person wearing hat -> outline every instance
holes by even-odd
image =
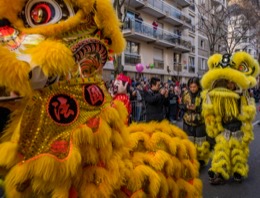
[[[131,79],[127,76],[121,73],[116,78],[113,85],[113,89],[112,94],[113,100],[118,100],[124,103],[124,104],[127,109],[129,116],[131,115],[132,109],[130,100],[128,95],[130,88],[131,83]]]

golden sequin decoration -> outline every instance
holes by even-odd
[[[67,157],[69,153],[71,145],[71,135],[73,131],[83,124],[86,124],[88,120],[98,115],[105,106],[110,105],[112,99],[107,90],[102,80],[98,78],[94,77],[93,78],[75,79],[71,81],[66,81],[47,87],[40,91],[36,91],[34,95],[28,103],[23,113],[20,132],[19,150],[24,157],[24,161],[43,154],[49,154],[59,159],[63,159]],[[59,94],[68,94],[76,100],[79,106],[79,111],[76,119],[70,125],[58,125],[48,114],[48,110],[47,106],[50,98]],[[99,87],[104,92],[104,102],[99,106],[93,106],[86,102],[84,98],[83,89],[85,85],[94,85]],[[53,151],[61,150],[61,152],[55,152]]]

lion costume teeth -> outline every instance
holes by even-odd
[[[253,138],[253,131],[252,122],[256,113],[256,109],[253,99],[249,97],[248,89],[254,87],[256,84],[256,77],[259,72],[259,64],[248,54],[244,52],[238,52],[231,56],[227,54],[223,55],[217,54],[211,56],[208,61],[209,70],[203,77],[201,81],[203,89],[204,89],[203,94],[204,99],[203,104],[203,114],[205,121],[208,135],[216,140],[216,143],[212,161],[212,165],[209,171],[210,179],[211,183],[215,184],[219,184],[221,179],[227,180],[233,176],[235,180],[239,181],[243,178],[247,176],[249,168],[247,162],[249,151],[248,145]]]
[[[5,193],[8,198],[45,197],[62,198],[71,197],[93,198],[124,197],[157,197],[198,198],[202,197],[202,184],[198,176],[199,165],[196,159],[196,150],[183,131],[167,122],[157,123],[125,125],[128,115],[127,110],[121,102],[112,100],[105,86],[101,76],[102,68],[112,55],[121,53],[125,46],[125,41],[120,30],[120,23],[109,0],[0,0],[0,38],[2,42],[0,49],[0,85],[19,94],[22,98],[17,101],[10,120],[3,133],[0,145],[0,166],[1,174],[4,178]],[[1,105],[6,105],[2,100]]]

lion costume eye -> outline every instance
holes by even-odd
[[[239,70],[239,71],[244,73],[247,74],[251,74],[252,69],[249,67],[248,66],[245,62],[243,62],[238,66],[237,70]]]
[[[73,9],[66,1],[62,0],[28,0],[25,6],[20,14],[21,19],[24,21],[25,27],[36,27],[34,26],[53,24],[57,23],[62,20],[65,20],[74,15],[75,15]]]
[[[42,4],[37,4],[31,11],[31,17],[33,21],[34,24],[41,24],[48,23],[51,19],[53,14],[52,14],[54,9],[53,8],[51,4],[46,4],[40,3]]]

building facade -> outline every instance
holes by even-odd
[[[197,0],[194,2],[190,0],[132,0],[125,1],[124,10],[123,33],[127,43],[126,48],[121,57],[121,63],[124,67],[124,71],[129,76],[136,79],[143,77],[150,78],[154,76],[158,77],[163,81],[171,80],[186,83],[189,78],[193,76],[201,76],[207,70],[207,59],[209,56],[209,50],[207,37],[200,32],[197,25],[200,19],[197,10],[197,5],[206,4],[207,0]],[[114,78],[114,67],[111,61],[104,66],[104,77],[106,80]],[[139,73],[136,69],[136,64],[143,64],[143,71]]]

